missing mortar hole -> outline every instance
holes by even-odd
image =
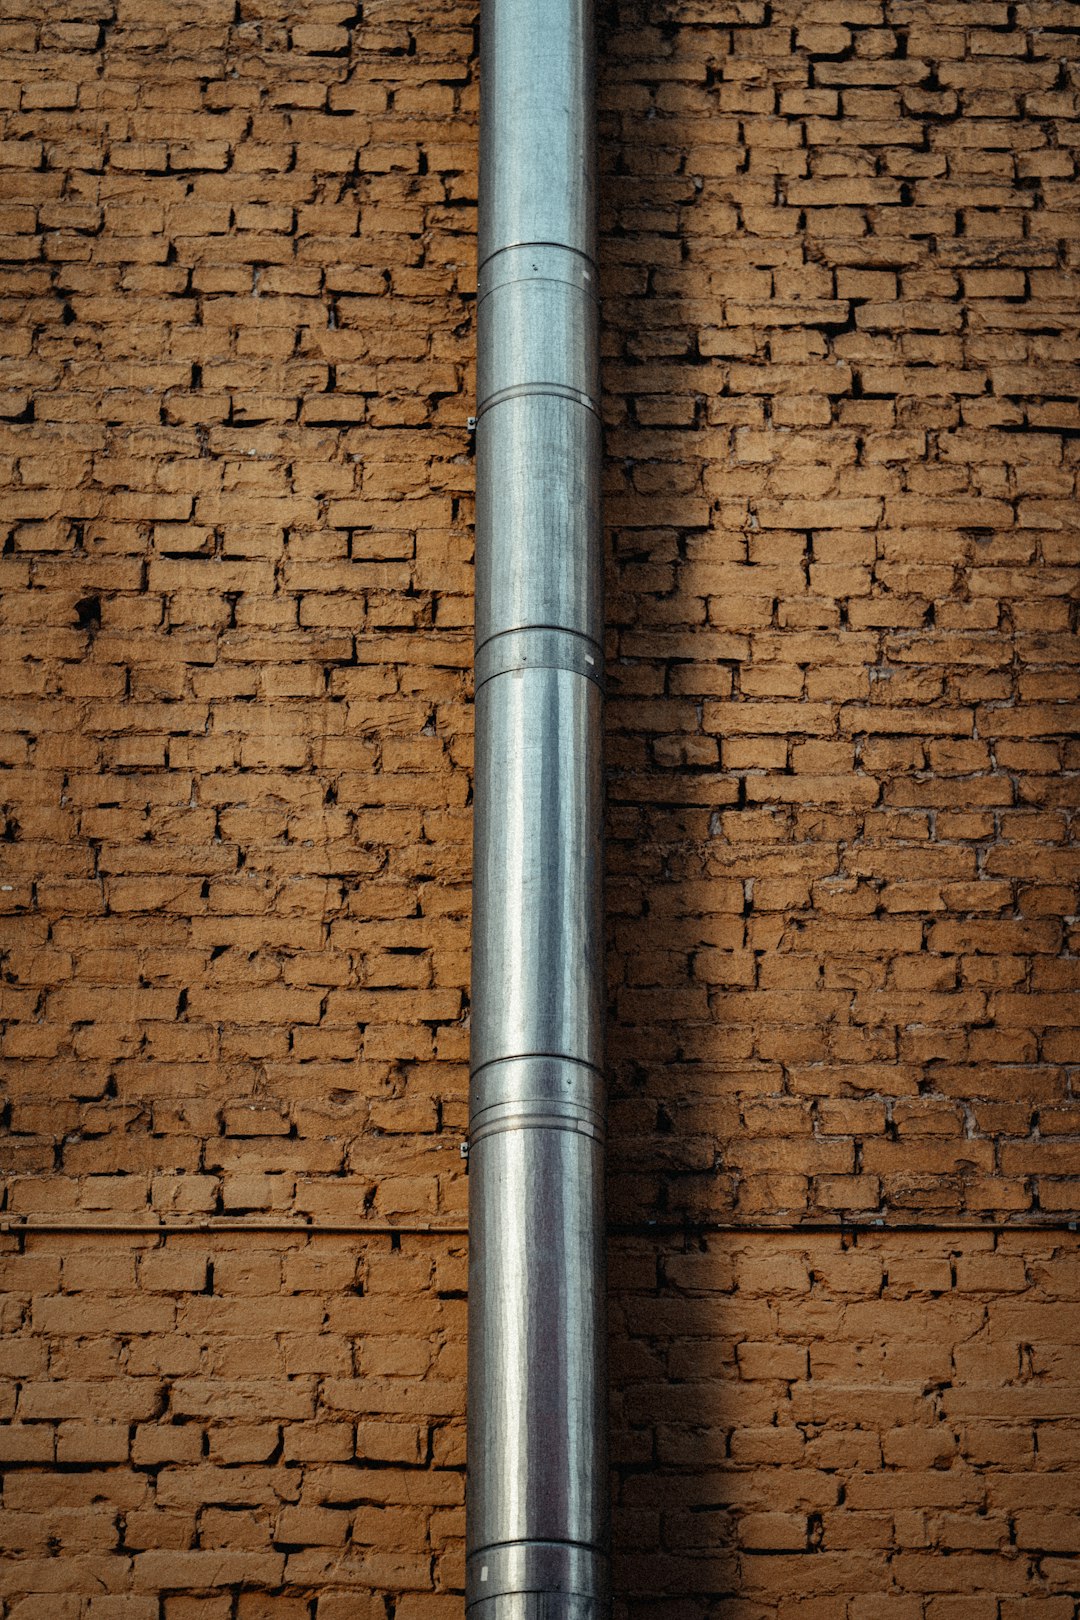
[[[102,617],[101,603],[100,598],[92,595],[82,599],[75,604],[75,621],[77,628],[86,631],[92,635],[100,628]]]

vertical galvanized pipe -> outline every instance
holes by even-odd
[[[470,1131],[470,1298],[467,1604],[473,1620],[593,1620],[605,1611],[607,1587],[606,1391],[603,1220],[601,729],[603,638],[592,0],[483,0],[478,353],[475,853]]]

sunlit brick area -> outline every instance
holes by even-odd
[[[1080,1004],[1077,993],[1077,464],[1080,457],[1080,23],[1067,0],[612,0],[599,6],[609,609],[607,718],[612,1422],[615,1620],[1077,1620],[1080,1598]],[[3,685],[0,743],[0,1052],[3,1058],[0,1620],[461,1620],[463,1561],[469,928],[477,10],[452,1],[8,0],[0,22],[0,417]]]

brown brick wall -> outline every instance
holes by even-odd
[[[751,1620],[1074,1620],[1080,1545],[1080,1427],[1077,1420],[1076,1342],[1080,1327],[1080,1271],[1076,1238],[1049,1240],[1042,1234],[877,1234],[852,1240],[757,1233],[713,1236],[658,1251],[655,1240],[636,1238],[613,1253],[617,1587],[627,1600],[620,1613],[665,1620],[706,1615]]]
[[[699,1214],[1077,1211],[1080,1119],[1070,1081],[1080,1056],[1075,948],[1076,661],[1078,352],[1077,15],[1070,5],[674,2],[620,9],[605,68],[609,520],[613,551],[610,771],[616,1162],[630,1173],[620,1204]]]
[[[1078,23],[1073,5],[880,0],[616,0],[601,8],[611,696],[608,721],[613,1389],[618,1615],[629,1620],[1076,1620],[1080,1514],[1077,1241],[1042,1224],[1080,1217],[1075,810],[1078,353]],[[472,330],[476,78],[473,6],[205,0],[9,0],[0,23],[0,309],[4,726],[0,740],[4,1208],[2,1620],[447,1620],[461,1613],[464,1128],[468,1013]],[[840,1219],[929,1225],[868,1235],[716,1229]]]
[[[808,1235],[751,1232],[668,1240],[633,1234],[612,1243],[612,1365],[617,1589],[620,1615],[743,1620],[1073,1620],[1080,1536],[1080,1444],[1075,1377],[1080,1295],[1077,1237],[1039,1233]],[[191,1234],[134,1239],[103,1235],[8,1237],[0,1271],[14,1328],[4,1344],[5,1411],[18,1419],[0,1432],[5,1484],[0,1592],[20,1620],[386,1620],[451,1620],[462,1613],[464,1258],[461,1239]]]
[[[103,1620],[310,1620],[385,1620],[384,1594],[395,1594],[400,1620],[438,1620],[460,1612],[462,1583],[465,1259],[462,1239],[192,1233],[139,1239],[106,1234],[21,1238],[25,1251],[0,1257],[3,1284],[17,1328],[6,1342],[4,1376],[17,1382],[14,1423],[0,1431],[5,1480],[3,1524],[11,1561],[0,1564],[0,1593],[18,1620]]]
[[[9,119],[10,251],[25,261],[7,269],[9,376],[6,592],[13,701],[6,736],[11,928],[5,1036],[13,1114],[12,1211],[288,1211],[319,1219],[461,1212],[468,927],[469,599],[468,291],[474,278],[472,26],[441,5],[410,31],[404,7],[368,5],[362,25],[342,6],[234,14],[232,3],[185,4],[41,15],[36,2],[2,42],[25,87]]]

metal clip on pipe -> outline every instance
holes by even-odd
[[[475,854],[470,1139],[469,1434],[467,1604],[472,1620],[598,1620],[607,1606],[606,1388],[603,1223],[601,732],[603,640],[592,0],[483,0],[478,354]]]

